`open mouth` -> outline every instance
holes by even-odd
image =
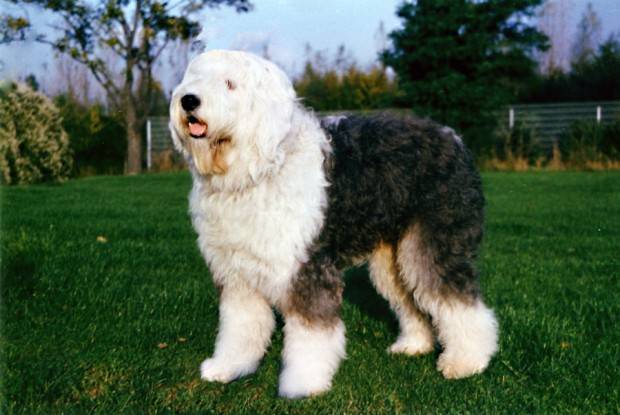
[[[206,133],[208,128],[207,124],[201,121],[192,115],[189,115],[187,119],[190,136],[194,138],[202,138],[206,137]]]

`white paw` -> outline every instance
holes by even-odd
[[[442,372],[443,376],[448,379],[458,379],[468,377],[483,372],[488,365],[491,356],[487,355],[470,355],[455,353],[443,352],[439,357],[437,365],[437,369]]]
[[[291,399],[297,399],[320,394],[329,390],[331,386],[331,374],[328,375],[316,373],[309,373],[306,371],[287,368],[282,373],[280,377],[279,388],[279,396]]]
[[[201,379],[212,382],[216,382],[227,383],[237,378],[254,372],[258,366],[258,362],[253,362],[249,364],[244,364],[226,359],[222,358],[209,358],[202,362],[200,367]]]
[[[416,336],[403,336],[401,335],[394,344],[391,345],[388,349],[388,353],[400,353],[412,356],[425,354],[434,350],[434,343],[432,337]]]

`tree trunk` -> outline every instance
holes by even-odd
[[[140,125],[138,121],[137,102],[133,95],[134,91],[134,76],[133,71],[136,63],[134,59],[127,58],[125,73],[125,79],[123,91],[123,106],[127,139],[127,159],[125,173],[131,175],[141,173],[142,163],[141,142]]]
[[[140,126],[137,119],[137,111],[131,99],[127,99],[125,107],[125,123],[127,131],[127,153],[126,174],[140,174],[142,167],[142,147],[140,130]]]

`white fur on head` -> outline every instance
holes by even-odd
[[[282,146],[292,127],[292,117],[297,104],[294,90],[287,76],[273,63],[249,53],[237,51],[214,50],[200,54],[190,62],[181,84],[174,90],[170,107],[172,136],[176,147],[187,159],[194,173],[204,176],[214,174],[201,167],[205,158],[213,157],[213,141],[223,137],[231,138],[229,147],[223,157],[227,168],[225,173],[212,178],[223,182],[224,187],[242,188],[279,168],[283,161],[284,153]],[[208,125],[207,137],[203,139],[192,138],[187,129],[187,115],[180,103],[181,98],[189,93],[200,98],[200,105],[191,113]]]

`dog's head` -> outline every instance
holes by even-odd
[[[176,148],[184,154],[195,173],[204,176],[220,177],[225,176],[234,181],[258,180],[265,172],[282,163],[284,155],[281,147],[291,128],[296,99],[291,83],[286,75],[275,65],[257,56],[244,52],[215,50],[201,54],[191,61],[179,86],[174,90],[170,107],[170,127]]]

